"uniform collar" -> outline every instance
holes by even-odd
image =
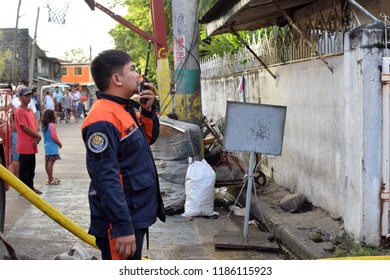
[[[125,105],[129,105],[139,110],[140,104],[133,100],[115,96],[98,91],[96,93],[97,99],[104,99],[109,100],[116,103]]]

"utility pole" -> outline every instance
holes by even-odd
[[[17,51],[17,45],[18,29],[19,15],[21,3],[21,0],[19,0],[17,11],[16,24],[15,30],[14,33],[14,50],[12,64],[12,84],[15,85],[16,81],[16,74],[15,76],[16,70]]]
[[[30,89],[32,87],[34,70],[35,70],[35,59],[36,45],[37,31],[39,18],[40,8],[38,5],[37,11],[37,15],[35,29],[34,38],[32,44],[30,56],[29,73],[29,85]]]
[[[187,0],[184,6],[183,0],[172,0],[173,33],[174,65],[174,79],[176,92],[175,97],[176,113],[179,120],[199,125],[202,123],[200,76],[199,49],[199,26],[197,18],[197,0]]]

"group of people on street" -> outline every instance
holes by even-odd
[[[70,123],[72,112],[76,123],[81,117],[82,112],[86,117],[86,112],[80,104],[87,101],[86,95],[81,93],[78,87],[73,87],[71,94],[66,87],[63,94],[57,85],[54,92],[50,90],[45,91],[41,97],[37,88],[28,88],[23,85],[19,85],[16,89],[12,101],[12,105],[13,111],[11,116],[12,134],[12,147],[13,169],[14,175],[16,176],[36,193],[41,194],[40,190],[34,188],[33,180],[36,166],[35,155],[38,151],[37,145],[41,140],[40,131],[44,137],[45,157],[45,168],[48,178],[46,183],[49,185],[59,185],[61,181],[53,176],[53,168],[55,161],[60,159],[58,148],[62,147],[55,128],[58,118],[60,122],[65,119],[66,123]]]
[[[57,134],[56,124],[59,117],[60,123],[64,118],[69,124],[72,111],[76,122],[81,118],[82,107],[78,108],[82,101],[86,102],[86,97],[83,99],[84,94],[81,94],[78,88],[74,87],[71,94],[67,89],[62,93],[57,85],[54,92],[47,90],[41,98],[37,88],[28,88],[23,85],[19,85],[16,89],[12,101],[12,105],[13,111],[11,116],[12,134],[12,147],[13,169],[14,175],[18,177],[24,183],[36,193],[41,194],[42,192],[34,187],[33,179],[35,175],[36,159],[35,155],[38,151],[38,145],[42,138],[40,132],[42,133],[44,141],[45,157],[45,170],[47,174],[47,185],[59,185],[61,181],[53,175],[53,169],[55,161],[60,159],[59,150],[57,150],[63,146]]]
[[[50,90],[45,91],[45,96],[43,97],[42,104],[43,109],[47,109],[47,108],[55,110],[60,121],[60,123],[65,119],[66,123],[70,123],[71,116],[72,112],[76,123],[81,118],[86,116],[85,103],[87,103],[87,98],[86,94],[80,92],[79,87],[73,87],[70,93],[68,88],[64,88],[64,94],[57,85],[54,92]]]
[[[13,158],[14,174],[26,185],[33,191],[38,194],[42,194],[42,192],[34,187],[34,182],[36,163],[36,154],[38,151],[38,145],[42,138],[39,132],[39,121],[42,121],[42,132],[44,137],[45,157],[45,167],[48,178],[47,184],[59,184],[59,180],[53,177],[53,167],[55,160],[60,159],[58,149],[63,146],[58,138],[55,126],[57,119],[54,109],[48,108],[43,111],[42,117],[40,117],[40,111],[37,107],[37,101],[39,104],[39,98],[36,97],[36,89],[31,89],[22,85],[17,87],[14,98],[12,100],[12,105],[13,109],[11,117],[12,129]]]

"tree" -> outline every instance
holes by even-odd
[[[239,41],[236,36],[230,33],[218,35],[211,37],[207,37],[205,28],[202,26],[200,31],[201,43],[199,48],[200,52],[200,57],[205,58],[215,55],[222,57],[226,55],[232,55],[238,52],[242,47]]]
[[[61,59],[75,63],[90,63],[90,56],[86,54],[84,50],[80,48],[76,49],[73,49],[64,53],[63,56],[60,57]]]
[[[133,62],[138,72],[142,74],[145,68],[147,52],[147,41],[131,30],[119,23],[117,23],[114,29],[111,29],[109,33],[114,40],[116,49],[119,49],[128,52],[134,60]],[[147,33],[153,34],[152,27],[152,23],[150,7],[150,0],[115,0],[113,6],[119,5],[124,7],[128,6],[128,11],[126,15],[122,15],[126,20]],[[172,41],[172,31],[171,0],[164,0],[165,12],[165,17],[167,28],[167,40],[168,46],[170,46]],[[153,49],[150,53],[149,70],[148,76],[154,83],[156,79],[156,65],[152,62],[156,60]],[[173,65],[173,56],[170,52],[168,55],[171,65]]]
[[[220,57],[229,56],[233,55],[237,53],[245,47],[240,41],[235,34],[231,33],[227,33],[214,36],[210,37],[207,37],[205,26],[201,26],[200,33],[200,37],[201,43],[199,47],[200,53],[200,57],[207,58],[211,56],[216,55]],[[272,27],[268,27],[252,31],[241,31],[237,32],[238,36],[247,42],[251,41],[255,41],[259,38],[270,37],[271,32],[278,32]],[[216,0],[198,0],[198,15],[200,18],[205,15],[208,10],[218,1]]]

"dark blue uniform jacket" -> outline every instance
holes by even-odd
[[[91,222],[89,233],[97,237],[106,236],[109,228],[111,238],[133,234],[136,228],[147,228],[155,222],[158,216],[160,220],[165,221],[164,207],[160,193],[159,184],[156,168],[150,146],[156,139],[159,133],[159,125],[158,118],[154,112],[143,111],[141,114],[133,111],[134,119],[130,113],[131,106],[129,100],[98,92],[98,96],[82,126],[82,136],[87,150],[86,157],[87,168],[91,181],[89,191],[89,200],[91,216]]]

